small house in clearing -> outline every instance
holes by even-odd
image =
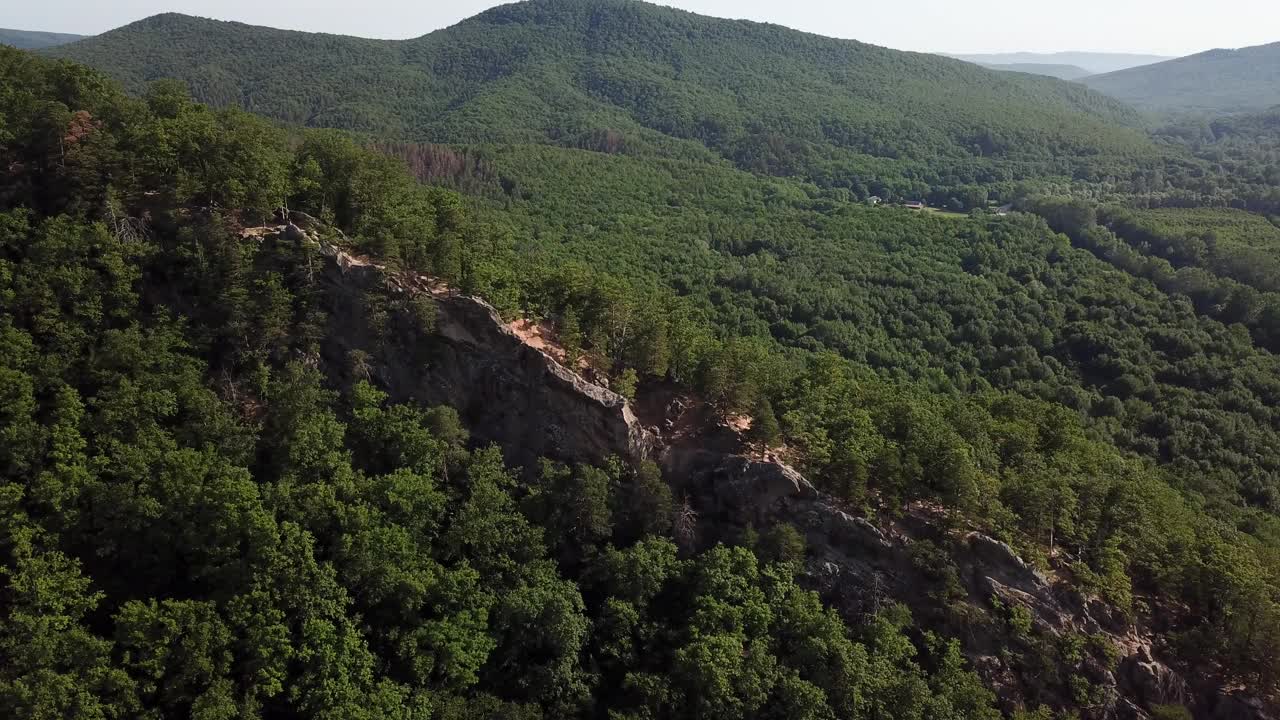
[[[925,204],[921,201],[915,200],[905,202],[905,207],[912,210],[922,210],[925,208]]]
[[[878,205],[882,202],[882,198],[878,196],[873,195],[867,198],[867,203],[870,205]]]

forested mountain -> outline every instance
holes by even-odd
[[[385,42],[280,31],[166,14],[63,49],[125,79],[126,88],[81,65],[0,47],[0,658],[0,717],[227,717],[995,720],[1266,717],[1280,697],[1280,295],[1277,165],[1269,114],[1141,132],[1135,112],[1074,84],[617,0],[530,0],[409,42]],[[444,311],[470,296],[503,343],[536,326],[540,343],[476,358],[480,331]],[[601,407],[631,419],[615,459],[569,452],[576,433],[601,433]],[[582,408],[543,402],[545,388],[487,382],[517,376],[587,394]],[[505,426],[546,435],[530,446],[501,445]],[[660,466],[626,448],[668,443]],[[700,475],[670,457],[681,452],[710,465]],[[918,212],[888,205],[910,198],[936,206]]]
[[[1027,177],[1035,173],[1102,177],[1116,170],[1099,162],[1104,157],[1152,157],[1154,150],[1134,128],[1140,119],[1129,107],[1081,87],[1044,77],[995,73],[958,61],[805,34],[777,26],[716,19],[629,0],[535,0],[496,8],[454,26],[411,41],[386,42],[267,29],[176,15],[160,15],[55,51],[59,55],[106,70],[136,92],[150,79],[173,76],[188,82],[197,98],[219,106],[235,105],[293,124],[348,129],[406,140],[459,143],[532,142],[670,156],[715,156],[750,170],[814,176],[847,186],[870,174]]]
[[[1069,81],[1076,80],[1094,74],[1089,71],[1076,65],[1039,63],[1015,63],[1009,64],[987,63],[978,63],[989,69],[1008,72],[1017,72],[1050,76]]]
[[[948,56],[983,65],[1067,65],[1082,68],[1090,74],[1101,74],[1160,62],[1173,59],[1169,57],[1145,54],[1074,52],[1038,53],[1021,52],[1017,53],[955,54]]]
[[[714,375],[737,345],[716,340],[694,321],[675,333],[676,299],[610,291],[618,281],[517,257],[505,234],[471,216],[452,192],[417,186],[403,168],[332,131],[293,135],[240,111],[211,112],[168,83],[136,102],[92,71],[0,48],[0,299],[0,651],[0,713],[9,718],[252,717],[376,718],[763,717],[995,720],[994,698],[965,667],[958,642],[916,627],[904,607],[881,598],[864,612],[841,615],[802,583],[806,545],[796,528],[696,528],[651,463],[505,468],[499,449],[471,444],[456,409],[389,402],[379,364],[391,349],[417,348],[406,364],[447,363],[450,347],[435,330],[437,305],[427,296],[391,291],[403,267],[563,317],[581,309],[584,351],[598,358],[615,351],[647,376]],[[330,248],[387,263],[386,285],[344,287]],[[860,391],[828,362],[795,392],[840,394]],[[283,203],[336,223],[259,227]],[[947,578],[948,555],[929,544],[920,566]],[[1075,634],[1074,666],[1103,652]],[[1027,637],[1025,652],[1057,657],[1057,646]],[[365,314],[359,326],[336,321],[354,306]],[[797,393],[789,407],[818,409]],[[904,457],[925,457],[927,440]],[[605,332],[626,324],[636,335]]]
[[[1161,139],[1183,144],[1197,156],[1224,170],[1222,174],[1237,181],[1269,186],[1274,190],[1280,190],[1280,106],[1259,113],[1239,114],[1211,119],[1189,119],[1160,129],[1156,135]],[[1272,206],[1272,214],[1280,212],[1280,207]]]
[[[84,38],[86,36],[70,34],[20,30],[0,28],[0,44],[8,45],[22,49],[41,49],[70,43]]]
[[[1088,78],[1084,82],[1093,88],[1146,110],[1167,113],[1231,113],[1260,111],[1280,104],[1280,42],[1266,45],[1237,49],[1217,49],[1177,59]]]

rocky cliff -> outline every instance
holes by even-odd
[[[963,638],[966,654],[1008,710],[1040,702],[1061,707],[1086,707],[1083,716],[1105,718],[1144,718],[1157,704],[1186,704],[1202,717],[1267,719],[1257,701],[1203,690],[1194,693],[1180,675],[1158,659],[1149,642],[1123,615],[1096,598],[1083,598],[1067,584],[1053,581],[1020,558],[1010,546],[972,529],[957,528],[930,513],[910,511],[894,522],[872,521],[856,515],[819,491],[795,469],[779,462],[753,459],[726,447],[722,437],[701,444],[698,436],[643,425],[624,398],[563,366],[548,352],[525,343],[485,301],[456,293],[425,276],[390,271],[290,225],[286,232],[319,244],[326,259],[322,277],[334,342],[322,349],[329,367],[349,367],[356,348],[377,348],[372,358],[363,358],[360,367],[396,400],[454,406],[479,442],[500,444],[510,462],[531,468],[541,456],[572,462],[599,462],[611,456],[657,462],[674,489],[693,504],[705,540],[728,535],[724,529],[790,523],[808,539],[808,579],[829,601],[853,620],[889,601],[906,603],[922,621]],[[1087,653],[1065,671],[1084,679],[1090,699],[1070,698],[1008,652],[1008,648],[1054,646],[1067,636],[1092,638],[1110,645],[1119,662],[1107,663]],[[949,547],[955,573],[944,600],[938,594],[938,569],[920,560],[921,547]],[[1029,619],[1029,627],[1011,628],[1004,617],[1013,613]]]
[[[330,259],[322,274],[333,341],[322,349],[329,367],[349,368],[351,353],[358,348],[379,348],[365,369],[395,401],[454,406],[478,442],[499,444],[513,465],[532,467],[541,456],[571,462],[599,463],[614,455],[637,459],[650,458],[657,452],[656,438],[641,426],[626,401],[616,393],[592,383],[520,339],[492,306],[480,299],[451,291],[425,276],[393,271],[327,244],[321,248]],[[403,300],[412,297],[430,300],[432,310],[427,328]],[[393,338],[377,337],[385,333],[389,322]]]

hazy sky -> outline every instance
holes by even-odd
[[[911,2],[844,0],[670,0],[664,3],[709,15],[774,22],[809,31],[902,49],[943,52],[987,52],[1085,50],[1181,55],[1216,47],[1238,47],[1280,41],[1280,3],[1275,0],[1057,0],[975,0],[918,0]],[[386,38],[411,38],[451,24],[499,3],[492,0],[0,0],[0,27],[93,34],[160,12],[171,11],[276,27]]]

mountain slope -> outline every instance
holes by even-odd
[[[1044,75],[1070,81],[1074,81],[1092,74],[1090,71],[1076,65],[1039,63],[1022,63],[1002,64],[978,63],[989,69],[1007,72],[1017,72]]]
[[[927,160],[938,165],[981,157],[1039,161],[1152,152],[1142,135],[1130,129],[1140,118],[1127,106],[1078,86],[1043,77],[997,74],[953,60],[810,35],[775,26],[709,18],[644,3],[613,0],[534,0],[491,10],[450,28],[411,41],[391,42],[283,31],[174,15],[157,16],[52,52],[107,70],[136,92],[156,77],[177,77],[189,83],[198,98],[220,105],[237,105],[290,123],[332,127],[433,142],[535,142],[593,148],[604,132],[619,133],[629,151],[688,155],[703,146],[747,169],[802,175],[820,164],[848,164],[867,156],[888,161]]]
[[[1280,42],[1236,50],[1218,49],[1157,64],[1091,77],[1084,81],[1088,86],[1145,109],[1164,112],[1242,112],[1262,110],[1280,103]]]
[[[0,44],[5,44],[21,49],[38,49],[57,46],[77,41],[86,37],[81,35],[0,28]]]
[[[977,54],[948,54],[947,56],[987,66],[994,65],[1029,64],[1073,65],[1085,69],[1090,74],[1100,74],[1170,60],[1170,57],[1145,54],[1074,52],[1069,51],[1054,53],[1032,53],[1028,52]]]
[[[86,69],[0,47],[0,103],[9,139],[0,150],[0,574],[0,706],[3,717],[181,717],[220,706],[219,716],[280,717],[747,717],[996,720],[992,697],[964,667],[967,652],[1008,715],[1027,707],[1094,720],[1147,717],[1265,717],[1235,711],[1280,680],[1280,621],[1275,518],[1250,511],[1221,484],[1239,476],[1256,502],[1275,502],[1278,359],[1250,350],[1248,338],[1058,238],[1035,216],[947,217],[839,201],[807,184],[691,161],[645,159],[542,146],[514,149],[546,185],[530,188],[546,216],[491,229],[484,213],[330,131],[287,132],[241,112],[210,112],[167,85],[139,104]],[[718,266],[675,295],[593,272],[566,254],[565,238],[607,254],[669,253],[673,244]],[[725,412],[747,412],[754,451],[781,446],[811,481],[777,464],[730,456],[689,432],[688,410],[722,421]],[[545,319],[559,351],[636,398],[636,422],[619,395],[588,384],[515,335],[487,305],[445,289],[488,296],[521,321]],[[678,446],[657,466],[595,461],[631,452],[650,427]],[[505,468],[492,440],[510,457],[541,454],[584,465]],[[638,169],[687,180],[685,187],[635,177]],[[286,196],[291,219],[260,225]],[[682,161],[721,178],[676,176]],[[1162,461],[1137,461],[1105,436]],[[887,601],[907,596],[911,614]]]

